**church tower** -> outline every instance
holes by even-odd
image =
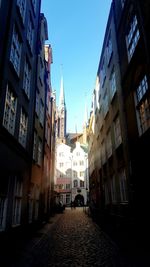
[[[63,76],[61,77],[60,94],[59,101],[59,105],[57,109],[57,143],[66,143],[66,114],[67,114],[65,101],[64,88],[63,80]]]

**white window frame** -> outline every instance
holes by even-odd
[[[128,32],[126,36],[126,43],[128,55],[128,60],[130,61],[133,55],[137,45],[140,38],[140,34],[138,26],[138,23],[136,15],[134,15],[134,16],[130,22],[129,28]]]
[[[32,16],[29,16],[28,21],[27,36],[27,40],[31,49],[32,52],[33,43],[34,33],[33,27],[33,23],[31,17]]]
[[[110,81],[110,95],[111,101],[112,99],[115,94],[117,90],[116,81],[116,77],[114,67],[113,70],[111,74]]]
[[[106,50],[107,60],[107,64],[109,65],[113,51],[112,39],[111,38],[111,34],[110,32],[108,39]]]
[[[25,62],[24,71],[23,86],[24,91],[26,94],[29,99],[30,97],[30,93],[31,79],[31,69],[29,64],[27,60]]]
[[[27,139],[28,122],[28,118],[26,114],[21,107],[20,120],[19,135],[19,142],[24,148],[26,147]]]
[[[12,39],[11,45],[10,56],[10,60],[15,70],[19,77],[20,70],[21,54],[22,45],[19,34],[16,27],[14,26],[13,30]]]
[[[8,85],[7,85],[5,101],[5,105],[3,117],[3,125],[9,132],[10,133],[13,135],[14,135],[15,127],[16,116],[17,104],[17,99],[15,95]]]

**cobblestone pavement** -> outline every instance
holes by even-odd
[[[147,266],[145,265],[139,265],[129,261],[125,256],[121,255],[119,249],[115,243],[93,222],[91,218],[86,215],[82,208],[78,208],[74,209],[66,208],[65,213],[56,215],[54,219],[44,226],[41,230],[37,232],[35,236],[27,242],[22,245],[13,256],[11,262],[7,261],[0,267],[66,267],[92,267],[96,266],[109,267],[124,267]]]

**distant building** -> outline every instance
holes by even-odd
[[[84,133],[79,134],[77,133],[66,133],[66,124],[67,118],[66,113],[66,109],[64,97],[64,92],[62,84],[63,84],[61,79],[60,99],[59,104],[57,111],[57,117],[56,148],[56,153],[55,176],[55,189],[58,194],[61,201],[66,205],[70,205],[71,201],[75,201],[78,206],[82,206],[88,202],[89,185],[88,176],[88,157],[87,144],[86,140],[87,136],[86,126],[84,129]]]

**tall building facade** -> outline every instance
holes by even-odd
[[[0,32],[1,36],[0,55],[0,68],[1,72],[0,85],[0,163],[1,170],[0,191],[0,212],[1,216],[0,223],[0,230],[6,230],[14,226],[28,223],[28,210],[29,187],[32,162],[33,126],[34,124],[34,111],[36,80],[36,76],[35,72],[36,66],[37,40],[41,1],[22,1],[14,0],[12,1],[1,1],[0,12]]]
[[[20,0],[6,1],[2,0],[0,3],[0,37],[1,41],[0,48],[0,129],[0,166],[1,170],[0,189],[0,232],[15,229],[20,226],[25,226],[31,223],[42,222],[50,213],[50,204],[52,200],[54,182],[52,178],[53,172],[55,141],[55,113],[54,102],[52,97],[50,77],[50,68],[52,61],[52,53],[51,46],[47,47],[47,54],[46,51],[45,42],[48,38],[47,29],[47,23],[44,14],[40,14],[41,1],[27,0]]]
[[[111,6],[98,68],[95,88],[93,94],[92,105],[92,109],[89,126],[89,164],[90,186],[90,198],[94,200],[97,211],[97,215],[100,219],[102,215],[108,215],[104,218],[109,218],[110,222],[121,224],[127,222],[143,223],[143,218],[147,218],[147,209],[148,197],[147,186],[149,169],[146,155],[149,145],[149,114],[150,110],[149,105],[149,79],[150,75],[149,70],[149,41],[150,41],[148,28],[149,20],[148,13],[150,9],[149,1],[140,2],[140,1],[117,1],[113,0]]]

